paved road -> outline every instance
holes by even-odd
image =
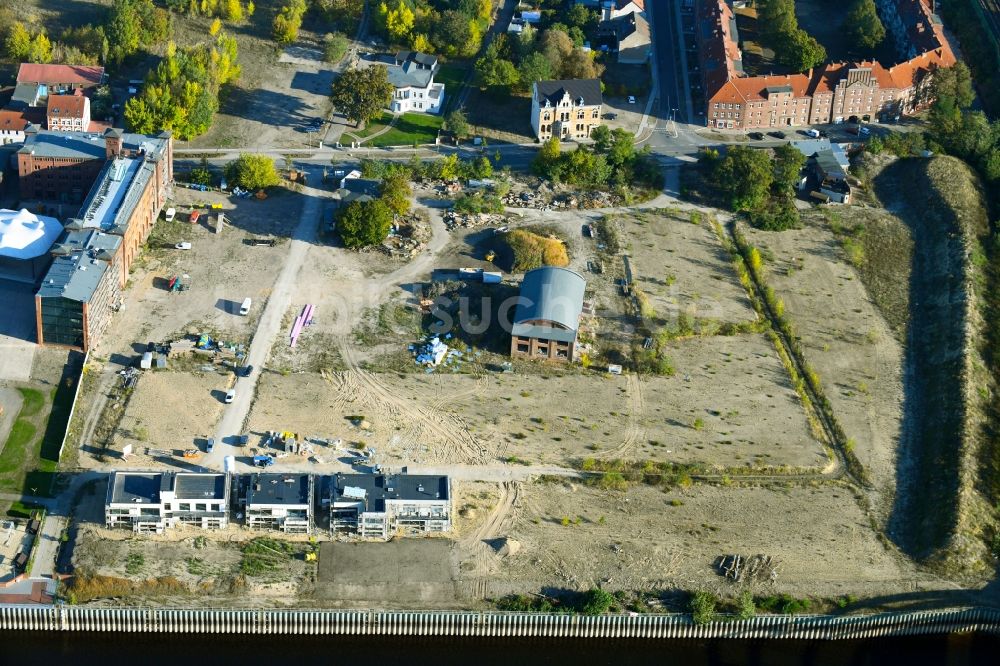
[[[281,333],[282,320],[291,303],[293,289],[309,248],[316,241],[321,215],[322,191],[307,187],[301,191],[306,197],[298,225],[293,233],[288,254],[281,272],[275,282],[260,319],[248,353],[247,363],[253,366],[253,371],[249,377],[239,377],[235,382],[236,394],[235,400],[226,407],[215,431],[216,446],[213,452],[202,459],[201,466],[221,471],[223,458],[227,455],[236,455],[240,449],[229,442],[232,437],[241,434],[251,407],[260,373],[274,343]]]

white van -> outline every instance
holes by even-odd
[[[241,305],[240,310],[240,314],[244,316],[248,315],[251,307],[251,302],[252,304],[251,298],[245,298]]]
[[[808,129],[804,131],[806,135],[812,138],[818,138],[820,137],[820,133],[818,130],[812,129]]]

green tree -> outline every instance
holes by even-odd
[[[22,22],[16,21],[10,25],[5,42],[5,50],[8,58],[16,62],[22,62],[28,59],[32,44],[32,39],[31,35]]]
[[[380,187],[380,194],[379,199],[396,215],[402,216],[409,212],[412,192],[407,178],[402,171],[394,171],[384,177]]]
[[[475,66],[477,76],[482,87],[497,88],[509,88],[517,84],[519,80],[518,70],[510,60],[487,56],[477,59]]]
[[[774,158],[772,191],[778,195],[790,195],[794,190],[798,182],[800,173],[806,162],[806,158],[804,154],[792,146],[786,143],[774,149]]]
[[[552,137],[544,142],[541,147],[532,163],[532,168],[533,172],[540,176],[555,180],[554,175],[554,171],[558,166],[561,159],[561,147],[559,137]]]
[[[522,89],[530,89],[533,83],[539,81],[550,80],[555,77],[555,71],[547,58],[542,53],[534,52],[523,58],[518,66],[518,74]]]
[[[438,162],[438,177],[443,180],[450,181],[457,179],[459,174],[459,168],[458,157],[455,153],[446,156]]]
[[[451,111],[446,115],[444,124],[446,129],[451,132],[455,137],[460,139],[469,135],[470,131],[470,127],[463,109],[459,108]]]
[[[140,97],[133,97],[127,100],[124,109],[124,116],[126,124],[132,131],[139,133],[148,134],[156,131],[156,118],[144,98]]]
[[[635,157],[636,153],[633,134],[621,128],[617,128],[611,132],[611,144],[607,153],[607,161],[614,168],[619,168],[631,162]]]
[[[736,146],[728,149],[726,156],[720,161],[716,170],[716,181],[728,200],[731,209],[735,211],[750,211],[760,209],[767,200],[773,178],[772,162],[766,152],[753,149],[743,146]]]
[[[611,149],[613,141],[611,129],[604,125],[599,125],[591,130],[591,138],[594,142],[594,149],[605,154]]]
[[[390,231],[393,221],[393,214],[391,210],[383,201],[378,199],[369,201],[354,201],[347,205],[341,212],[338,218],[338,230],[346,248],[361,248],[376,245],[384,241]]]
[[[232,185],[236,185],[249,190],[257,190],[277,185],[281,180],[273,159],[265,155],[245,153],[241,153],[237,159],[226,165],[225,174],[228,182]]]
[[[390,104],[395,89],[388,79],[388,69],[381,64],[363,69],[350,69],[342,73],[333,85],[331,97],[334,108],[360,127],[379,115]]]
[[[886,33],[884,26],[880,20],[873,0],[855,0],[848,12],[842,27],[858,47],[865,49],[872,49],[882,42]]]

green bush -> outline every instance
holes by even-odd
[[[711,623],[716,619],[716,611],[717,601],[715,596],[709,592],[703,590],[699,590],[692,593],[689,599],[688,606],[694,623],[700,625]]]

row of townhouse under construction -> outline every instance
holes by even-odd
[[[122,471],[110,474],[105,505],[105,523],[108,528],[127,528],[137,533],[161,533],[179,525],[190,525],[206,529],[225,529],[234,517],[248,529],[307,534],[324,527],[331,533],[352,533],[360,536],[386,539],[398,533],[429,533],[450,531],[452,521],[451,487],[448,476],[396,474],[339,474],[322,476],[300,473],[262,473],[242,474]]]

